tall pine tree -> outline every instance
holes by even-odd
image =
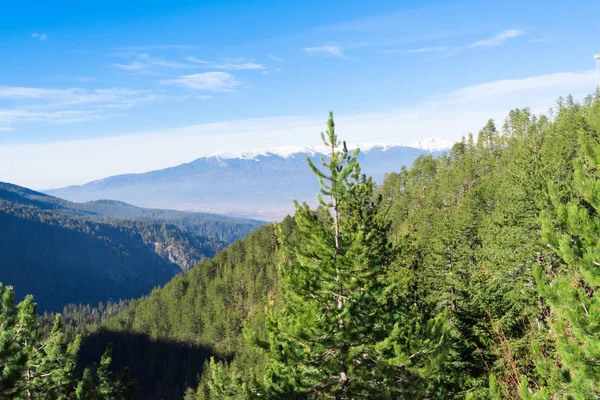
[[[312,211],[307,204],[296,204],[296,221],[301,239],[291,241],[280,227],[279,238],[285,250],[284,260],[280,266],[279,297],[282,304],[271,308],[266,327],[268,341],[264,344],[268,361],[265,376],[246,387],[247,395],[278,399],[311,398],[317,399],[390,398],[425,395],[442,357],[445,338],[445,325],[442,317],[426,320],[420,319],[418,310],[406,301],[406,282],[401,280],[392,284],[386,279],[396,253],[388,241],[389,225],[381,214],[381,198],[376,196],[373,181],[362,174],[357,160],[358,150],[351,153],[338,141],[332,114],[330,114],[327,132],[320,134],[329,151],[329,159],[322,158],[324,172],[308,160],[322,187],[319,196],[320,212]],[[220,394],[235,398],[231,389],[237,377],[230,376],[212,384],[220,389]],[[216,371],[223,377],[221,366],[212,364]]]

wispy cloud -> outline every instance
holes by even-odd
[[[68,80],[82,82],[90,82],[95,81],[98,79],[93,77],[88,77],[72,75],[55,75],[53,78],[64,80]]]
[[[271,54],[267,54],[267,57],[273,61],[280,62],[286,61],[284,59],[284,58]]]
[[[8,86],[0,86],[0,97],[12,107],[0,109],[0,124],[10,124],[21,121],[44,121],[56,123],[67,123],[93,120],[105,118],[114,114],[116,110],[134,106],[139,103],[155,100],[159,97],[148,91],[133,90],[126,88],[112,88],[91,90],[80,88],[73,88],[63,89]]]
[[[152,56],[147,53],[141,53],[137,54],[137,58],[142,61],[150,65],[161,67],[172,68],[192,68],[189,64],[176,61],[169,60],[162,58]]]
[[[36,38],[43,41],[47,39],[47,34],[43,33],[35,33],[35,32],[31,34],[32,39],[33,38]]]
[[[7,132],[15,130],[13,128],[5,127],[0,126],[0,132]]]
[[[264,65],[253,62],[247,62],[244,60],[238,60],[238,62],[221,63],[210,61],[202,60],[192,56],[189,56],[184,58],[187,62],[206,68],[210,68],[228,70],[262,70],[267,68]]]
[[[112,67],[123,70],[128,71],[140,71],[145,70],[148,66],[148,64],[137,61],[135,61],[127,64],[119,63],[115,63],[111,64]]]
[[[439,52],[446,52],[452,54],[456,54],[464,50],[482,47],[494,47],[499,46],[509,40],[527,34],[523,31],[514,29],[509,29],[498,33],[491,37],[473,42],[462,46],[429,46],[411,49],[389,49],[381,50],[380,53],[387,54],[417,54]]]
[[[140,51],[165,50],[189,50],[200,49],[203,47],[198,45],[174,44],[163,44],[161,45],[150,45],[132,46],[128,46],[113,48],[113,50],[120,52],[124,52],[131,51],[135,52]]]
[[[220,92],[227,92],[232,91],[242,83],[240,81],[236,80],[234,76],[226,72],[206,72],[204,73],[194,74],[181,76],[175,79],[161,81],[161,83],[166,84],[183,86],[194,90]]]
[[[308,47],[303,50],[309,54],[318,54],[337,57],[342,58],[346,58],[346,56],[343,52],[342,46],[332,45],[325,45],[327,46]]]
[[[481,47],[493,47],[498,46],[502,44],[507,40],[521,36],[525,34],[525,32],[520,30],[514,29],[510,29],[500,32],[493,36],[489,38],[477,41],[466,46],[470,48]]]
[[[150,73],[166,69],[193,69],[206,68],[224,70],[266,70],[265,65],[240,58],[236,59],[227,59],[220,62],[203,60],[193,56],[188,56],[175,60],[152,56],[148,53],[126,52],[124,53],[113,53],[113,56],[120,57],[128,59],[128,62],[113,63],[111,67],[125,71],[136,72]]]
[[[447,51],[449,47],[443,46],[440,46],[436,47],[424,47],[416,49],[410,49],[405,52],[407,53],[416,54],[421,53],[434,52]]]
[[[38,111],[23,109],[0,109],[0,123],[9,124],[20,121],[39,121],[55,123],[70,123],[88,121],[101,119],[105,116],[93,111],[78,111],[74,110],[56,111]]]
[[[382,50],[381,53],[388,54],[402,53],[409,54],[415,54],[435,52],[439,52],[448,51],[450,47],[444,46],[438,46],[436,47],[424,47],[413,49],[394,49]]]
[[[118,54],[119,56],[132,59],[127,63],[113,63],[112,67],[126,71],[137,72],[147,72],[155,68],[168,68],[179,69],[194,68],[194,65],[178,61],[174,61],[158,57],[155,57],[147,53],[127,53],[123,54]]]
[[[41,102],[48,106],[99,103],[109,103],[121,105],[132,105],[139,101],[146,100],[151,93],[147,91],[134,90],[126,88],[114,88],[90,90],[81,88],[57,89],[26,87],[20,87],[0,86],[0,98],[9,99],[14,101],[23,100],[33,100]]]
[[[550,100],[550,96],[558,97],[571,91],[570,87],[576,88],[589,87],[591,92],[593,77],[593,71],[589,71],[582,73],[556,73],[520,79],[500,80],[468,87],[451,92],[445,96],[444,101],[453,104],[460,104],[476,102],[480,102],[484,100],[495,101],[498,99],[502,99],[514,93],[536,93],[537,96],[543,95]],[[572,93],[581,95],[584,93]],[[515,103],[519,103],[515,97]]]

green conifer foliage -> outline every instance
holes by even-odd
[[[597,134],[592,128],[580,129],[580,154],[574,161],[573,188],[567,199],[559,195],[556,185],[549,186],[553,207],[542,215],[544,238],[566,264],[560,271],[550,271],[550,283],[540,267],[534,271],[540,292],[550,305],[552,313],[549,323],[555,346],[554,360],[544,353],[540,345],[536,346],[539,359],[537,370],[544,380],[538,391],[529,390],[526,381],[522,383],[521,393],[524,398],[539,399],[561,398],[588,399],[600,397],[600,206],[600,146],[597,140]]]
[[[120,379],[116,385],[111,379],[107,371],[110,363],[110,352],[102,358],[101,365],[96,376],[87,368],[82,379],[78,380],[76,373],[77,355],[81,340],[79,336],[65,346],[62,318],[60,314],[56,316],[52,328],[48,334],[42,334],[33,296],[27,296],[20,304],[14,305],[14,291],[12,287],[3,287],[0,283],[0,398],[55,400],[85,399],[94,400],[123,400],[132,398],[131,383],[126,377]]]

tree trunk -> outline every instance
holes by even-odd
[[[349,388],[349,384],[347,374],[346,354],[347,350],[345,344],[342,344],[340,355],[340,374],[339,378],[341,389],[341,395],[340,399],[345,399],[347,398],[346,394]],[[335,246],[336,256],[340,249],[340,238],[338,202],[334,188],[335,182],[332,180],[332,193],[331,195],[334,212]],[[336,279],[338,283],[337,304],[338,310],[342,310],[344,305],[343,295],[344,297],[343,285],[338,268]],[[344,328],[344,321],[340,318],[338,321],[338,327],[341,333]],[[332,160],[335,156],[335,144],[332,140],[331,145],[331,154]]]

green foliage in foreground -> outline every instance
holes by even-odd
[[[62,322],[62,318],[57,314],[49,334],[42,335],[35,304],[31,296],[27,296],[22,302],[15,304],[14,299],[15,295],[11,286],[4,287],[0,284],[0,398],[29,399],[75,399],[79,400],[88,399],[106,400],[129,399],[133,395],[134,387],[126,371],[115,381],[110,370],[111,357],[110,348],[103,355],[98,366],[93,368],[86,368],[81,379],[76,375],[77,355],[82,338],[78,336],[65,346]]]
[[[551,313],[548,324],[551,329],[551,338],[556,352],[551,356],[544,352],[546,343],[536,343],[537,370],[541,378],[536,391],[529,390],[527,381],[523,379],[521,393],[525,399],[573,398],[578,400],[600,398],[600,198],[600,112],[600,103],[596,103],[590,111],[589,125],[583,125],[579,131],[580,152],[574,160],[573,190],[563,191],[553,181],[548,185],[552,206],[542,214],[544,238],[565,264],[561,268],[545,272],[536,267],[534,273],[539,286],[540,293],[550,305]]]

